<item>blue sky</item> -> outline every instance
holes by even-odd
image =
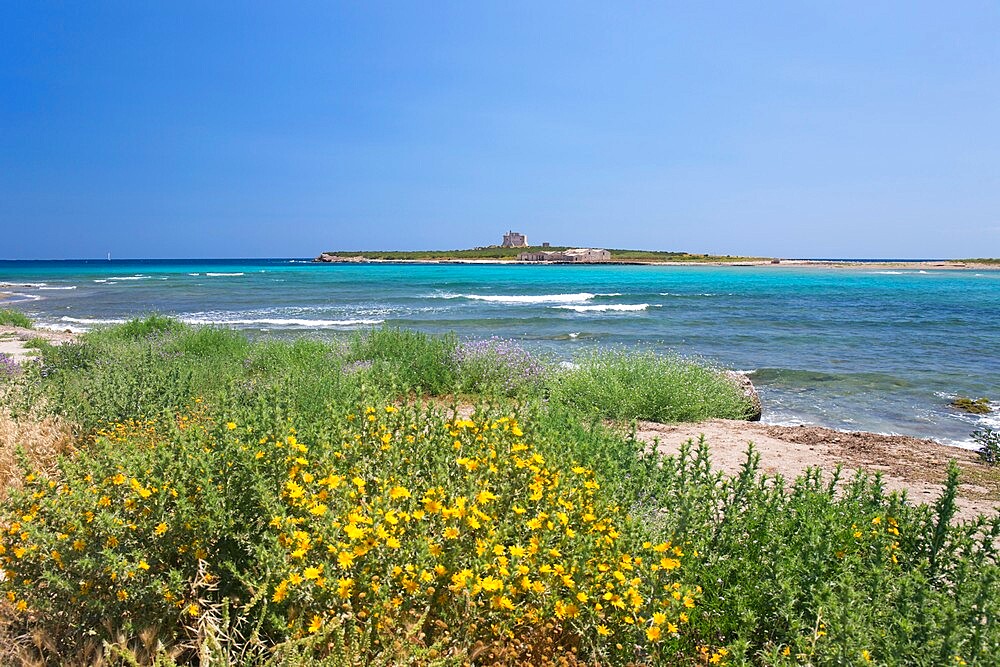
[[[283,3],[271,2],[52,3],[22,1],[0,4],[0,258],[143,257],[313,256],[323,250],[458,248],[495,243],[508,227],[528,233],[532,242],[794,257],[955,257],[1000,255],[1000,6],[995,2],[718,3],[502,2]]]

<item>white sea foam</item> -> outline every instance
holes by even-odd
[[[111,318],[77,318],[66,316],[62,316],[59,321],[87,325],[118,324],[122,324],[128,321],[127,319]]]
[[[567,335],[571,339],[575,339],[579,337],[580,333],[581,332],[572,332]]]
[[[22,303],[38,301],[42,299],[42,297],[38,295],[34,295],[11,292],[2,300],[4,304]]]
[[[63,332],[68,331],[72,333],[85,333],[91,329],[89,327],[68,325],[66,324],[59,324],[43,322],[36,322],[35,327],[40,329]]]
[[[977,426],[1000,430],[1000,410],[995,403],[990,403],[993,410],[991,413],[980,415],[977,421]]]
[[[149,279],[151,276],[141,275],[137,274],[132,276],[113,276],[108,278],[107,280],[118,281],[129,281]]]
[[[564,294],[524,295],[484,295],[472,294],[458,295],[468,299],[497,303],[512,304],[581,303],[591,300],[597,295],[593,293],[580,292],[582,293]],[[454,298],[447,295],[445,298]]]
[[[904,275],[906,272],[900,271],[883,270],[885,271],[875,271],[874,274],[885,275]]]
[[[243,272],[206,272],[205,276],[214,277],[230,277],[243,276],[246,274]]]
[[[679,293],[661,292],[660,295],[663,296],[687,297],[696,296],[707,297],[718,296],[718,293],[695,293],[693,294]]]
[[[267,326],[279,328],[288,327],[317,328],[333,328],[359,326],[369,326],[381,324],[385,321],[381,319],[362,318],[338,320],[291,318],[245,318],[184,317],[180,320],[188,324],[199,325],[255,326]]]
[[[44,290],[73,290],[78,288],[74,285],[72,286],[42,286],[37,289]]]
[[[649,304],[606,304],[604,305],[564,305],[552,306],[552,308],[570,310],[580,313],[591,312],[630,312],[643,311],[649,308]]]
[[[42,289],[48,284],[43,282],[38,283],[24,282],[0,282],[0,288],[35,288]]]

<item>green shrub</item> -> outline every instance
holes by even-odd
[[[491,396],[525,397],[539,394],[543,388],[547,373],[545,366],[537,356],[529,352],[514,341],[492,336],[490,339],[458,343],[452,354],[452,361],[460,391],[467,394]]]
[[[560,374],[552,382],[551,399],[606,418],[620,420],[643,419],[665,423],[699,421],[710,418],[742,419],[749,415],[750,405],[737,386],[720,370],[702,362],[673,355],[663,356],[648,352],[629,352],[616,350],[594,353],[577,361],[576,367]]]
[[[48,663],[59,664],[90,638],[121,646],[150,632],[184,664],[198,658],[177,648],[187,643],[224,664],[330,664],[439,659],[536,664],[555,654],[603,664],[882,665],[992,664],[1000,651],[999,519],[955,522],[956,469],[951,471],[943,496],[931,507],[885,492],[879,477],[825,478],[813,469],[794,481],[764,477],[752,449],[740,474],[728,477],[713,469],[707,443],[687,443],[677,456],[663,457],[604,419],[736,417],[745,406],[737,389],[713,369],[682,359],[620,353],[598,354],[549,382],[547,401],[530,392],[508,401],[473,369],[455,365],[455,340],[387,329],[335,341],[253,341],[235,332],[168,327],[160,333],[120,336],[113,328],[85,335],[76,343],[41,349],[42,358],[6,383],[5,410],[27,401],[64,414],[81,427],[75,454],[47,477],[33,470],[0,510],[0,590],[7,594],[9,636],[55,637]],[[408,401],[406,391],[442,395],[464,385],[496,405],[466,420],[455,406],[449,418]],[[415,650],[398,653],[403,637]]]
[[[111,335],[124,339],[141,339],[181,330],[185,327],[180,321],[164,316],[154,314],[146,317],[133,319],[123,324],[108,329]]]
[[[32,320],[19,311],[11,309],[0,309],[0,326],[9,326],[27,328],[33,328]]]
[[[431,336],[419,332],[390,327],[354,334],[349,340],[345,362],[372,362],[372,377],[384,387],[390,387],[400,391],[413,391],[423,394],[442,395],[455,391],[456,379],[452,358],[457,343],[454,336]]]
[[[972,437],[979,447],[977,452],[985,464],[992,466],[997,466],[1000,462],[1000,431],[989,427],[985,427],[972,433]]]

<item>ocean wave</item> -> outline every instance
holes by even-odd
[[[132,276],[113,276],[106,279],[112,281],[129,281],[149,279],[152,277],[150,276],[137,274]]]
[[[29,282],[0,282],[0,288],[35,288],[42,289],[48,284],[44,282],[35,283]]]
[[[43,322],[36,322],[35,327],[39,329],[63,332],[68,331],[72,333],[87,333],[91,328],[80,326],[76,326],[64,324],[59,324]]]
[[[43,296],[9,292],[1,300],[4,304],[23,303],[32,302],[41,300]]]
[[[72,286],[42,286],[37,289],[44,290],[73,290],[78,288],[74,285]]]
[[[903,275],[907,272],[901,271],[884,270],[882,271],[876,271],[872,273],[882,275]]]
[[[358,318],[354,319],[334,320],[294,318],[223,318],[201,317],[180,317],[181,321],[193,325],[257,326],[316,328],[333,328],[357,326],[371,326],[384,323],[385,319]]]
[[[59,319],[60,322],[64,322],[88,325],[119,324],[123,324],[129,320],[116,318],[77,318],[66,316],[64,316]]]
[[[464,298],[472,300],[506,304],[580,303],[594,299],[598,294],[586,292],[563,294],[525,295],[490,295],[468,294],[451,295],[446,293],[439,296],[439,298]]]
[[[689,297],[708,297],[721,296],[717,293],[682,293],[660,292],[659,295],[663,296],[682,297],[680,298]],[[730,297],[733,293],[729,293]]]
[[[552,308],[568,310],[580,313],[591,312],[634,312],[647,310],[650,304],[605,304],[603,305],[564,305],[552,306]]]
[[[246,274],[243,272],[206,272],[205,275],[211,277],[232,277],[243,276]]]

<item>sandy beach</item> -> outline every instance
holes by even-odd
[[[861,470],[881,474],[886,488],[891,491],[905,491],[911,503],[932,502],[940,496],[950,460],[955,460],[962,472],[959,502],[959,518],[970,520],[981,514],[992,516],[1000,512],[1000,472],[984,465],[975,452],[919,438],[863,432],[845,432],[814,426],[780,426],[761,423],[717,419],[695,424],[664,424],[639,421],[637,438],[656,445],[662,453],[676,453],[683,443],[704,436],[711,449],[713,465],[729,474],[735,474],[744,462],[748,443],[752,442],[761,459],[761,471],[770,476],[779,475],[790,481],[811,466],[821,468],[827,475],[841,465],[845,475],[850,476]]]
[[[31,329],[8,326],[0,326],[0,353],[7,354],[19,362],[36,357],[35,351],[24,346],[27,341],[40,338],[46,340],[52,344],[57,345],[76,339],[74,333],[37,329]]]

